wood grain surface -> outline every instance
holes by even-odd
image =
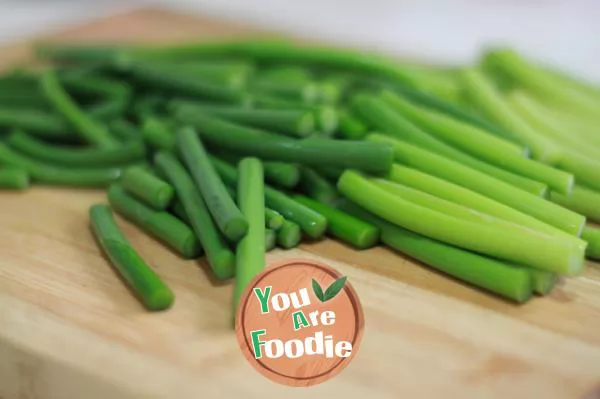
[[[433,397],[480,398],[568,398],[599,397],[600,387],[600,266],[591,263],[582,277],[562,281],[550,296],[517,306],[486,294],[430,270],[398,254],[382,248],[358,252],[332,240],[303,245],[298,250],[270,252],[270,261],[294,256],[324,260],[349,278],[361,298],[365,315],[365,331],[362,345],[353,362],[337,378],[309,389],[280,386],[260,376],[244,359],[229,323],[231,285],[215,283],[207,274],[204,262],[184,261],[122,219],[118,220],[135,247],[176,292],[176,304],[169,312],[150,314],[128,292],[97,247],[90,232],[87,213],[90,204],[106,201],[102,191],[37,187],[22,193],[0,192],[0,399],[215,398],[306,398],[310,397],[369,398],[410,398]],[[256,30],[189,16],[149,10],[118,16],[54,35],[51,39],[107,42],[126,41],[164,42],[177,40],[248,35]],[[20,43],[0,51],[0,67],[30,58],[31,47]]]

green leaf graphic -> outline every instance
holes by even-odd
[[[322,302],[324,302],[324,294],[322,289],[318,282],[314,279],[312,279],[312,287],[314,292],[318,299]]]
[[[347,276],[343,276],[330,285],[325,292],[323,298],[322,302],[325,302],[330,300],[334,298],[343,288],[347,279]]]

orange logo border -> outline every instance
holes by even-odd
[[[347,282],[343,289],[347,295],[353,307],[356,328],[352,340],[352,352],[349,357],[340,359],[333,367],[318,374],[306,377],[300,377],[290,376],[272,369],[253,356],[252,345],[249,340],[249,334],[245,327],[246,309],[255,287],[267,276],[288,267],[301,266],[310,266],[326,273],[334,279],[339,279],[343,275],[324,262],[311,259],[289,258],[273,262],[263,272],[254,277],[242,295],[236,318],[236,335],[244,356],[247,360],[260,374],[277,383],[297,387],[309,387],[327,381],[341,372],[354,358],[359,348],[364,332],[364,314],[360,300],[351,283]]]

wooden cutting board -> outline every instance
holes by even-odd
[[[600,392],[600,267],[591,263],[583,276],[562,282],[550,296],[517,306],[473,289],[381,247],[360,253],[332,240],[306,245],[292,251],[275,251],[268,255],[270,260],[302,256],[326,260],[350,278],[363,303],[366,325],[363,343],[352,364],[333,380],[307,390],[276,385],[259,375],[244,359],[229,324],[231,286],[216,284],[207,276],[204,262],[184,261],[128,223],[119,220],[133,244],[176,292],[176,304],[168,313],[148,314],[129,294],[98,249],[89,230],[87,212],[90,204],[105,200],[101,191],[52,188],[35,188],[23,193],[0,192],[0,399],[201,398],[266,398],[295,397],[400,398],[435,397],[480,398],[577,398]],[[161,42],[202,37],[229,37],[258,32],[251,29],[205,19],[149,10],[118,16],[52,36],[53,39],[112,42],[123,41]],[[0,63],[5,66],[29,57],[30,46],[19,44],[2,50]]]

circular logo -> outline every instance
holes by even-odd
[[[252,366],[264,376],[276,382],[290,386],[305,387],[321,383],[333,377],[343,370],[355,356],[361,341],[364,327],[364,318],[359,298],[347,278],[325,264],[311,260],[299,259],[289,259],[280,262],[267,269],[253,279],[242,296],[236,317],[236,334],[243,353]]]

